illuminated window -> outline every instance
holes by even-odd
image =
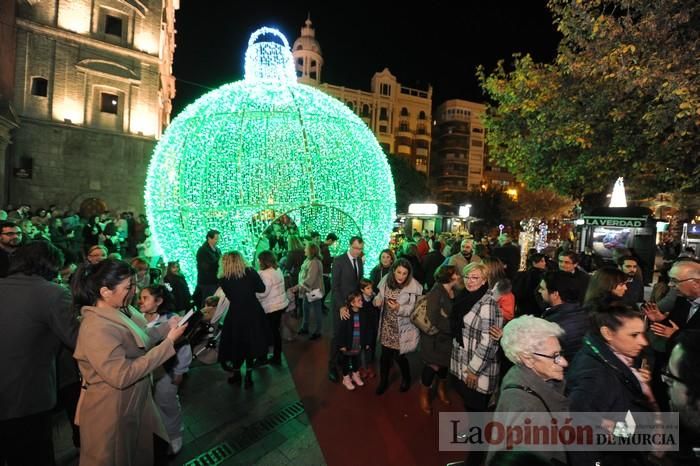
[[[119,104],[119,98],[117,95],[103,92],[100,96],[100,112],[105,113],[118,114]]]
[[[123,22],[121,18],[114,16],[110,15],[106,15],[105,22],[105,33],[111,35],[121,38],[122,36],[122,26]]]
[[[44,78],[40,77],[33,77],[31,84],[31,94],[35,96],[46,97],[48,96],[48,80]]]

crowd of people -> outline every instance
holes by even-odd
[[[54,464],[51,431],[52,411],[59,399],[74,424],[74,442],[80,449],[80,465],[163,464],[182,447],[182,419],[177,391],[193,359],[193,326],[217,324],[221,338],[216,341],[217,357],[232,386],[253,387],[256,366],[283,363],[282,340],[328,341],[328,378],[351,392],[377,378],[374,391],[380,397],[388,391],[394,362],[400,373],[399,392],[407,392],[413,386],[409,360],[417,357],[423,364],[418,384],[420,409],[428,416],[434,409],[433,398],[448,406],[450,389],[460,394],[465,412],[528,412],[532,411],[647,412],[678,410],[681,414],[681,451],[656,460],[675,464],[696,464],[691,447],[697,445],[700,405],[697,390],[700,264],[692,258],[679,258],[663,273],[646,301],[639,259],[630,250],[616,250],[614,264],[601,264],[592,274],[582,268],[577,253],[561,248],[553,257],[530,250],[524,270],[520,270],[520,249],[506,233],[492,242],[416,233],[397,249],[383,249],[374,268],[365,270],[364,240],[357,235],[341,246],[335,233],[303,235],[274,226],[252,266],[239,251],[220,251],[221,231],[210,230],[197,252],[197,283],[191,293],[176,261],[161,265],[155,253],[138,255],[138,239],[147,240],[147,224],[140,239],[133,234],[127,213],[123,237],[102,225],[108,216],[80,222],[83,242],[76,246],[54,245],[54,237],[25,237],[26,212],[21,208],[11,213],[25,218],[0,222],[0,322],[10,335],[0,343],[4,376],[0,384],[0,464]],[[562,449],[541,455],[542,464],[647,464],[651,457],[643,453],[587,453],[575,455]],[[470,452],[466,464],[498,464],[499,453]],[[202,320],[182,324],[182,315],[191,308],[205,310]],[[49,209],[37,218],[54,218]],[[323,330],[326,313],[331,327]]]

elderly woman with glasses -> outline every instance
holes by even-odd
[[[561,353],[561,347],[558,338],[564,334],[563,329],[555,323],[530,315],[526,315],[514,319],[505,326],[500,343],[507,358],[515,364],[504,377],[496,410],[497,413],[508,413],[502,415],[509,424],[531,413],[541,412],[546,413],[569,411],[569,403],[565,395],[564,369],[568,366],[568,362]],[[540,453],[553,464],[567,464],[566,452],[562,449]]]

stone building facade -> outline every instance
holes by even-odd
[[[110,208],[139,211],[143,210],[143,190],[147,166],[157,140],[170,120],[171,102],[175,94],[175,81],[172,75],[172,64],[175,41],[175,12],[179,7],[179,0],[26,0],[17,3],[16,24],[14,88],[11,104],[20,121],[7,155],[11,172],[5,174],[4,184],[12,204],[27,203],[37,207],[54,204],[76,208],[83,198],[96,197],[105,200]]]
[[[294,43],[292,47],[298,82],[315,86],[348,105],[372,130],[385,152],[407,157],[412,167],[427,175],[430,164],[432,108],[432,86],[426,90],[414,89],[401,85],[388,68],[374,74],[371,80],[370,92],[322,82],[323,55],[310,19],[307,19],[301,30],[301,35]]]

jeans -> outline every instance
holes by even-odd
[[[322,311],[322,301],[321,299],[311,302],[308,301],[306,297],[303,298],[303,318],[301,328],[308,331],[312,334],[320,334],[322,329],[322,320],[323,316]],[[309,323],[310,319],[314,321],[315,327],[313,331],[309,327]]]

